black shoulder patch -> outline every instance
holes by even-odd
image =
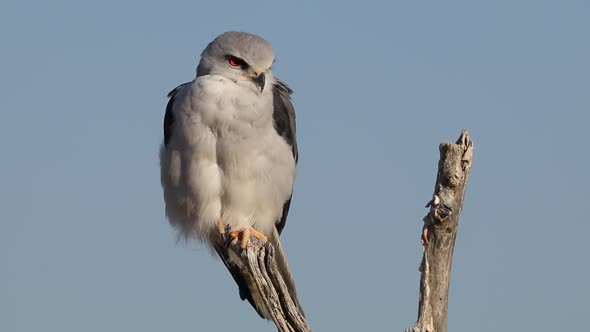
[[[292,147],[293,155],[296,161],[298,160],[298,153],[296,137],[295,111],[290,99],[290,95],[292,91],[287,85],[280,81],[277,81],[273,87],[273,103],[274,108],[273,115],[274,127],[277,133],[284,138],[287,143]]]
[[[163,126],[164,134],[164,146],[167,146],[172,136],[173,132],[173,128],[175,120],[173,111],[173,107],[175,99],[175,97],[179,90],[183,87],[189,83],[184,83],[174,89],[166,96],[170,98],[167,104],[165,113]]]
[[[296,138],[296,117],[294,107],[291,101],[290,95],[292,94],[292,90],[287,85],[280,81],[277,81],[273,87],[273,91],[274,109],[273,113],[274,127],[277,133],[284,138],[286,142],[292,147],[293,158],[297,164],[298,158],[298,150]],[[280,218],[275,225],[278,232],[280,235],[285,226],[291,202],[291,197],[286,201],[284,202],[282,212]]]

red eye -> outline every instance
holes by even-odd
[[[240,60],[235,57],[229,57],[228,62],[231,66],[236,67],[240,66],[241,65]]]

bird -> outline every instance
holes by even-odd
[[[296,136],[296,116],[291,98],[292,90],[283,82],[274,76],[271,68],[276,60],[271,44],[260,36],[245,32],[229,31],[221,34],[208,44],[202,52],[194,80],[180,85],[170,92],[163,123],[164,138],[160,150],[160,169],[166,216],[181,238],[199,240],[215,252],[227,268],[238,286],[240,298],[248,301],[262,318],[271,319],[270,313],[260,300],[261,294],[249,284],[249,278],[242,270],[240,260],[228,247],[223,238],[234,240],[244,250],[253,236],[273,245],[277,267],[298,310],[304,315],[295,287],[295,283],[279,238],[285,226],[292,198],[298,155]]]

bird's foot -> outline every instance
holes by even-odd
[[[220,234],[222,242],[226,244],[227,247],[231,241],[230,240],[231,238],[227,236],[230,232],[230,225],[226,224],[223,218],[223,217],[217,221],[218,230]]]
[[[253,228],[249,226],[243,229],[231,231],[229,234],[233,241],[238,242],[239,240],[241,249],[246,249],[251,237],[254,237],[263,242],[267,242],[268,240],[267,236],[266,236]]]
[[[228,232],[229,228],[229,225],[225,224],[223,217],[222,217],[218,220],[217,224],[218,226],[218,230],[220,234],[224,235]]]

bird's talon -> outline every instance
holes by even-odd
[[[246,249],[249,243],[251,237],[254,237],[258,239],[263,242],[267,242],[268,238],[263,234],[251,227],[248,227],[241,230],[234,230],[229,233],[230,237],[232,240],[232,244],[237,244],[239,240],[241,249]]]
[[[237,240],[239,237],[240,231],[239,231],[233,230],[235,231],[231,231],[229,234],[232,239]]]
[[[220,234],[221,238],[224,243],[227,243],[229,239],[228,236],[228,234],[230,230],[230,226],[226,224],[225,223],[223,219],[224,218],[220,218],[217,225],[218,225],[218,230]]]
[[[229,225],[226,225],[222,217],[218,221],[218,230],[222,235],[226,233],[229,228]]]

